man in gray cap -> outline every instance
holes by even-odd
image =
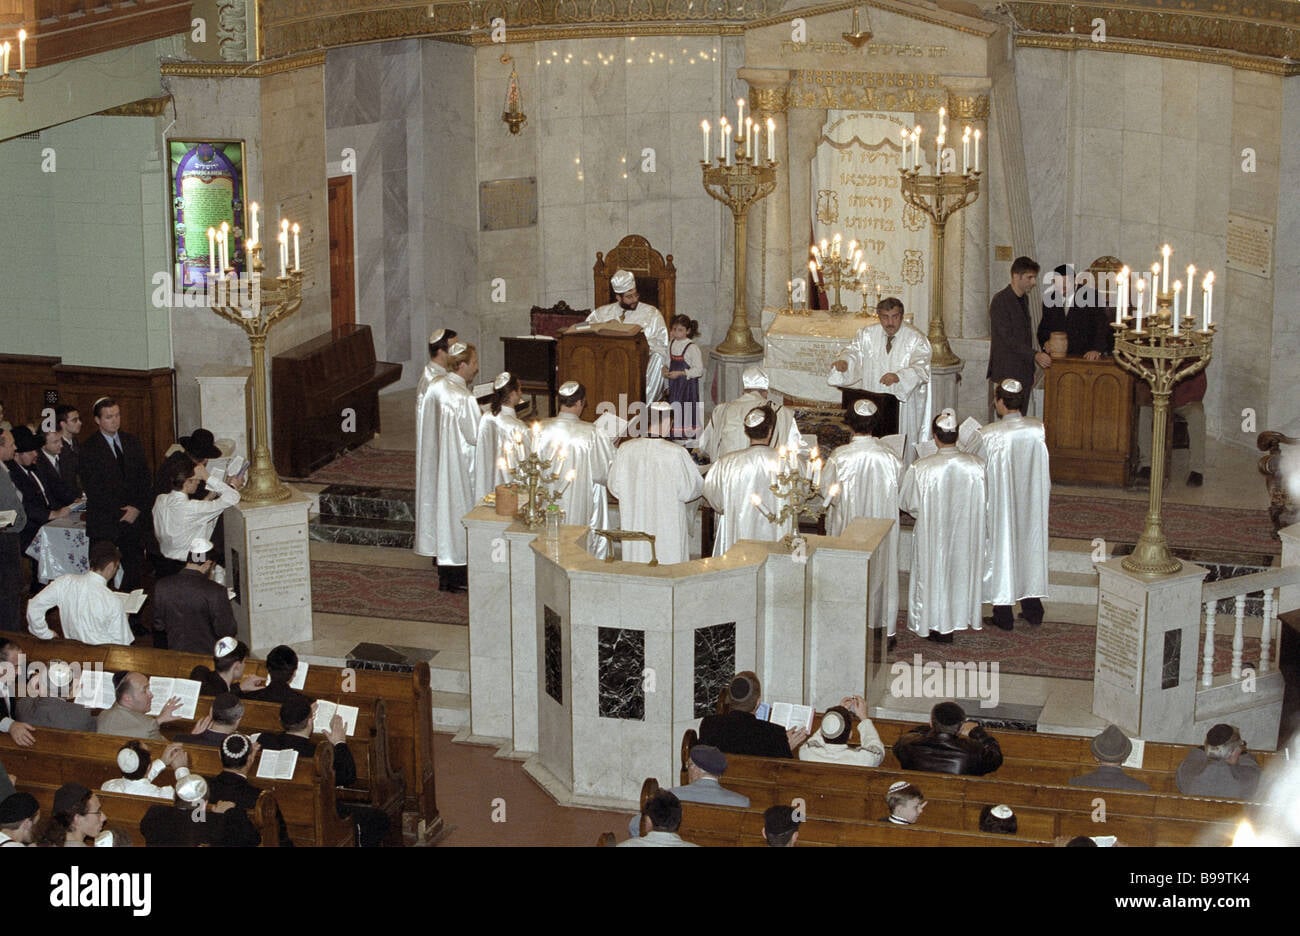
[[[1090,741],[1090,749],[1099,766],[1093,771],[1070,780],[1070,786],[1095,787],[1120,790],[1145,791],[1150,789],[1148,784],[1124,773],[1121,765],[1132,752],[1132,742],[1116,725],[1110,725]]]
[[[1261,767],[1247,751],[1246,743],[1235,726],[1220,723],[1213,726],[1207,733],[1203,748],[1190,752],[1178,768],[1176,776],[1178,790],[1185,795],[1245,799],[1254,797],[1260,781]]]
[[[696,744],[690,750],[687,766],[688,784],[669,789],[681,802],[693,802],[744,807],[751,805],[748,796],[721,787],[720,778],[727,768],[726,755],[715,747],[703,744]],[[634,837],[639,836],[641,816],[635,816],[629,822],[629,834]]]
[[[639,326],[647,341],[650,353],[646,373],[646,402],[654,402],[662,395],[664,383],[663,372],[669,361],[669,336],[663,315],[658,308],[640,302],[634,275],[626,270],[619,270],[611,277],[610,286],[618,301],[593,309],[586,321],[592,323],[617,322]]]

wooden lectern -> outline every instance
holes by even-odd
[[[598,403],[608,402],[620,409],[620,394],[625,396],[627,407],[645,400],[646,382],[645,377],[649,356],[648,343],[638,327],[614,323],[598,323],[588,330],[583,326],[568,330],[560,336],[558,348],[558,370],[560,383],[575,379],[586,387],[587,401],[582,418],[590,423],[596,420]],[[629,419],[624,408],[621,415]]]
[[[1044,421],[1049,452],[1051,480],[1055,483],[1077,483],[1121,487],[1128,483],[1134,419],[1134,378],[1108,357],[1089,362],[1080,357],[1053,358],[1051,367],[1045,371]]]

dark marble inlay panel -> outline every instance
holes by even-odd
[[[1202,565],[1208,569],[1205,584],[1265,571],[1276,567],[1276,557],[1267,554],[1247,552],[1219,551],[1212,553],[1196,549],[1171,548],[1171,552],[1177,559]],[[1257,592],[1246,597],[1245,616],[1263,617],[1263,596]],[[1216,605],[1216,614],[1235,615],[1235,598],[1221,598]],[[1135,548],[1133,544],[1122,543],[1115,546],[1113,552],[1116,557],[1130,555]]]
[[[391,489],[372,486],[346,485],[328,485],[320,493],[321,517],[361,518],[414,521],[414,492],[410,490]]]
[[[598,713],[600,717],[637,720],[643,720],[645,712],[644,672],[645,668],[645,631],[620,628],[598,628]]]
[[[1181,653],[1182,632],[1181,628],[1164,632],[1162,656],[1161,689],[1176,688],[1179,684],[1180,660]]]
[[[728,685],[736,670],[736,621],[696,629],[694,633],[694,718],[702,718],[715,712],[719,695],[722,689]]]
[[[544,680],[546,693],[558,703],[563,705],[562,678],[563,674],[562,645],[559,614],[549,607],[544,607]]]

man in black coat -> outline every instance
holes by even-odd
[[[729,687],[729,709],[726,714],[704,716],[699,727],[699,742],[714,746],[725,753],[744,755],[793,758],[792,750],[808,738],[804,728],[783,729],[780,725],[758,720],[754,714],[760,700],[761,688],[757,675],[749,671],[737,673]]]
[[[61,434],[63,442],[58,461],[60,474],[65,483],[80,496],[83,490],[79,477],[79,466],[82,444],[78,439],[82,426],[81,416],[77,408],[68,404],[61,404],[55,408],[56,430]]]
[[[202,777],[192,774],[177,782],[174,803],[151,806],[141,819],[140,828],[146,847],[258,847],[261,843],[261,837],[244,809],[227,800],[210,801],[207,782]]]
[[[905,733],[896,741],[893,750],[901,766],[905,769],[945,773],[957,775],[979,776],[993,772],[1003,763],[999,743],[975,722],[966,720],[964,710],[954,702],[942,702],[933,707],[929,726],[920,726]]]
[[[1085,305],[1080,304],[1080,298],[1088,295],[1087,291],[1077,289],[1074,268],[1066,263],[1055,268],[1050,278],[1051,284],[1044,296],[1043,313],[1037,331],[1038,346],[1045,349],[1052,332],[1064,332],[1067,336],[1067,356],[1082,357],[1086,360],[1096,360],[1109,351],[1111,331],[1105,310],[1092,301]]]
[[[262,791],[247,779],[255,764],[261,747],[247,736],[236,732],[226,736],[220,744],[220,756],[223,769],[219,775],[207,778],[210,799],[217,801],[228,801],[247,811],[254,810]],[[280,847],[293,847],[285,821],[277,806],[277,815]]]
[[[989,306],[990,326],[990,356],[988,368],[990,416],[992,422],[992,396],[994,387],[1007,377],[1016,379],[1027,389],[1034,387],[1035,365],[1046,368],[1051,366],[1051,357],[1045,352],[1035,350],[1034,335],[1027,294],[1036,284],[1040,267],[1033,259],[1021,256],[1012,263],[1010,284],[994,296]]]
[[[226,588],[209,578],[215,563],[207,551],[212,543],[196,539],[184,568],[175,574],[160,579],[156,582],[152,598],[155,631],[165,634],[164,648],[199,654],[209,653],[220,638],[236,636],[237,628]]]
[[[62,434],[56,430],[38,434],[43,440],[41,451],[36,461],[35,469],[46,490],[62,505],[73,504],[80,496],[75,484],[75,474],[72,483],[68,479],[64,466],[64,443]]]
[[[87,498],[87,534],[90,541],[109,540],[117,545],[122,555],[123,580],[120,588],[127,592],[140,587],[144,558],[144,545],[150,529],[150,509],[153,501],[152,474],[143,446],[137,437],[121,431],[121,412],[116,400],[104,396],[94,403],[93,412],[98,430],[85,441],[80,456],[79,473]]]
[[[16,455],[7,465],[12,482],[22,496],[27,522],[20,536],[22,551],[26,551],[42,526],[52,520],[63,519],[71,513],[69,502],[59,496],[61,490],[50,489],[38,474],[37,461],[42,458],[40,454],[41,443],[38,437],[24,425],[19,425],[12,430]]]
[[[289,684],[297,669],[299,662],[296,652],[288,646],[280,645],[273,648],[266,657],[266,666],[269,682],[265,687],[251,691],[247,689],[243,689],[243,696],[246,700],[278,703],[282,704],[291,700],[304,700],[310,704],[311,698],[291,688]]]

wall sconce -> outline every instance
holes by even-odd
[[[11,73],[10,66],[12,46],[8,40],[0,43],[0,97],[16,97],[19,101],[23,100],[25,78],[27,73],[25,44],[27,37],[26,29],[20,29],[18,33],[18,68],[16,72]]]
[[[500,60],[504,64],[511,64],[511,72],[509,77],[502,120],[508,124],[509,130],[512,135],[517,135],[526,122],[527,118],[522,109],[522,103],[517,72],[514,65],[512,56],[503,53]]]

